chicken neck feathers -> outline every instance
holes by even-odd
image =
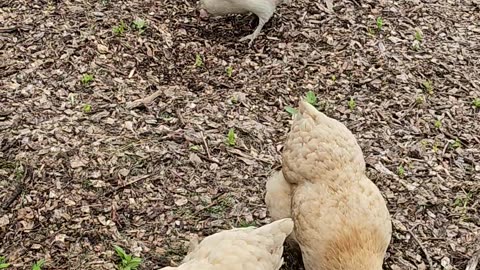
[[[345,125],[334,119],[330,118],[318,111],[313,106],[303,100],[300,104],[298,113],[293,121],[292,127],[285,143],[284,150],[282,156],[284,178],[290,183],[298,183],[306,181],[314,182],[319,181],[327,181],[337,179],[341,176],[361,176],[365,171],[365,163],[362,152],[353,134],[349,131]]]

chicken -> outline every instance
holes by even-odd
[[[251,46],[254,40],[260,33],[263,27],[270,19],[272,17],[277,5],[283,3],[287,3],[291,0],[200,0],[199,13],[201,18],[207,18],[210,14],[215,16],[231,14],[245,14],[251,12],[258,16],[259,20],[258,26],[253,33],[241,38],[240,41],[250,40],[248,45]]]
[[[179,267],[166,267],[161,270],[234,270],[279,270],[283,263],[283,244],[286,238],[293,230],[293,221],[289,217],[258,228],[251,227],[247,228],[238,228],[217,233],[207,237],[198,244],[194,244],[190,246],[189,252]]]
[[[362,152],[353,134],[341,123],[325,115],[306,102],[301,100],[298,113],[293,121],[292,127],[285,143],[282,155],[282,169],[271,176],[267,183],[266,204],[273,219],[293,217],[294,231],[289,238],[298,243],[306,270],[380,270],[391,238],[392,228],[390,215],[385,201],[376,185],[365,174],[366,166]]]

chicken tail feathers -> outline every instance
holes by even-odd
[[[293,220],[290,218],[284,218],[263,226],[256,229],[255,232],[262,235],[272,237],[275,239],[281,240],[275,245],[283,245],[283,243],[286,237],[292,233],[294,225]]]
[[[267,182],[266,186],[266,190],[265,201],[270,215],[274,220],[278,220],[284,218],[291,218],[291,200],[292,188],[290,184],[286,181],[283,175],[282,171],[278,171],[271,175]]]

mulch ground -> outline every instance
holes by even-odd
[[[141,0],[120,1],[98,0],[3,0],[0,4],[0,255],[5,256],[15,269],[30,269],[35,260],[46,259],[45,269],[114,269],[117,262],[112,245],[118,245],[143,258],[142,269],[156,269],[181,261],[192,233],[204,236],[233,226],[260,225],[270,222],[264,202],[265,182],[271,171],[279,168],[282,145],[290,126],[291,117],[284,108],[295,105],[310,90],[317,95],[320,110],[346,124],[357,137],[366,158],[369,175],[385,196],[393,218],[394,230],[384,269],[463,269],[480,245],[480,100],[475,108],[473,100],[480,97],[480,2],[476,0],[397,0],[393,1],[353,0],[334,1],[333,12],[321,1],[293,0],[291,5],[282,5],[251,48],[237,40],[253,31],[257,22],[248,16],[228,16],[199,22],[193,1]],[[133,106],[129,103],[154,93],[160,94],[154,101],[143,106]],[[285,269],[302,269],[296,257],[287,251]],[[231,127],[236,132],[235,146],[229,146],[226,142]],[[139,29],[131,23],[145,20],[146,27]]]

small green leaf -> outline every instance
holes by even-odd
[[[245,228],[252,227],[256,227],[257,225],[254,221],[250,222],[249,222],[245,220],[241,220],[238,224],[237,228],[238,227]]]
[[[418,95],[416,98],[415,103],[419,105],[424,103],[425,101],[425,99],[423,95]]]
[[[136,29],[141,33],[143,33],[145,31],[147,24],[146,26],[146,21],[142,19],[138,18],[133,21],[133,24],[135,28]]]
[[[233,72],[233,68],[230,66],[229,65],[226,69],[227,76],[230,78],[231,77],[232,77]]]
[[[480,98],[474,98],[472,101],[472,105],[477,109],[480,109]]]
[[[437,141],[434,141],[434,142],[432,146],[432,151],[435,153],[437,153],[439,149],[438,148],[439,145]]]
[[[199,151],[200,149],[201,148],[197,145],[192,145],[191,147],[190,145],[190,150],[195,151]]]
[[[453,143],[451,143],[452,148],[456,149],[461,147],[461,145],[462,145],[460,140],[459,140],[457,137]]]
[[[442,127],[442,123],[440,119],[439,119],[437,120],[436,120],[434,124],[435,128],[439,129],[440,128]]]
[[[6,257],[2,256],[0,256],[0,269],[5,269],[11,266],[9,265],[11,264],[7,263],[7,261]]]
[[[397,174],[401,177],[403,177],[405,175],[405,171],[404,167],[400,165],[397,169]]]
[[[428,80],[423,82],[422,81],[422,85],[427,92],[427,93],[431,95],[432,93],[433,95],[433,85],[432,81]]]
[[[141,258],[135,257],[129,262],[128,266],[132,269],[135,269],[141,264],[142,260]]]
[[[201,67],[203,66],[203,62],[202,57],[201,55],[197,53],[196,55],[195,62],[195,66],[197,67]]]
[[[422,32],[421,34],[420,30],[416,30],[415,35],[415,40],[418,40],[416,41],[421,42],[423,39]]]
[[[377,27],[379,31],[381,31],[383,27],[384,23],[382,17],[378,17],[376,20]]]
[[[314,92],[310,91],[308,93],[307,91],[306,97],[306,101],[313,106],[316,106],[317,102],[317,98]]]
[[[120,265],[118,265],[119,270],[133,270],[135,269],[141,264],[142,260],[141,258],[135,257],[126,253],[121,247],[114,245],[114,248],[116,252],[121,259],[121,261]]]
[[[349,109],[353,111],[355,108],[356,107],[356,103],[353,97],[350,97],[350,101],[349,99],[348,104]]]
[[[45,261],[46,260],[42,259],[38,261],[32,266],[32,270],[41,270],[41,269],[45,263]]]
[[[125,31],[127,27],[125,23],[122,20],[119,25],[115,26],[113,29],[113,33],[117,35],[123,35],[123,34]]]
[[[295,109],[289,106],[286,106],[285,109],[290,115],[294,115],[298,113],[299,112]]]
[[[84,113],[90,113],[92,110],[92,106],[89,104],[85,104],[82,109]]]
[[[83,74],[81,80],[80,80],[83,85],[87,85],[91,83],[92,82],[94,78],[93,75],[86,73],[87,74]]]
[[[125,259],[126,255],[127,255],[126,253],[121,247],[114,245],[114,248],[116,252],[121,259]]]
[[[227,142],[229,146],[235,146],[236,142],[236,136],[233,128],[230,128],[227,137]]]

